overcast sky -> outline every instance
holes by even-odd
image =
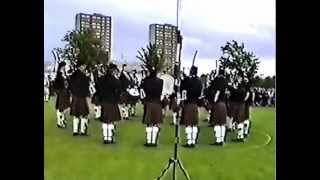
[[[275,75],[275,0],[181,0],[182,4],[180,13],[181,19],[180,28],[184,38],[183,46],[182,63],[183,66],[190,66],[194,52],[198,49],[198,55],[195,64],[198,66],[200,71],[205,73],[211,71],[215,66],[215,60],[221,56],[221,46],[225,45],[226,41],[235,40],[239,42],[244,42],[246,50],[254,52],[261,61],[261,65],[259,70],[259,74],[270,75]],[[121,54],[123,54],[127,62],[139,62],[136,58],[137,52],[141,47],[145,47],[148,42],[148,30],[149,24],[156,23],[167,23],[176,25],[176,0],[44,0],[44,61],[53,61],[51,50],[56,47],[63,47],[62,38],[67,31],[75,28],[75,15],[80,12],[87,13],[100,13],[112,17],[112,59],[120,60]]]

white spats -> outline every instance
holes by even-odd
[[[226,131],[226,127],[224,126],[220,126],[221,128],[221,142],[224,142],[225,138]]]
[[[61,127],[65,128],[66,126],[65,117],[64,113],[63,113],[58,110],[57,111],[56,113],[57,117],[57,124],[60,128]]]
[[[102,123],[102,130],[103,136],[103,140],[107,141],[108,133],[108,125],[106,123]]]
[[[232,117],[227,116],[226,121],[226,126],[228,129],[232,129],[233,119]]]
[[[193,130],[191,126],[187,126],[185,129],[186,137],[188,146],[189,145],[193,144],[192,143],[192,132]]]
[[[192,128],[192,144],[196,144],[197,139],[198,135],[198,127],[194,126]]]
[[[196,126],[188,126],[185,128],[187,143],[189,145],[195,145],[197,143],[198,135],[198,127]]]
[[[124,120],[128,120],[129,116],[129,110],[127,106],[126,105],[122,105],[121,108],[121,113],[122,117]]]
[[[232,124],[232,130],[236,130],[238,125],[236,124],[238,123],[234,122]]]
[[[44,101],[47,102],[49,101],[49,94],[45,94],[47,95],[44,95]],[[48,93],[49,93],[49,92],[48,91]]]
[[[249,120],[245,120],[244,123],[244,135],[248,135],[249,133],[250,121]]]
[[[153,144],[157,144],[158,133],[159,131],[159,127],[155,126],[153,126],[152,129],[152,138],[151,143]]]
[[[146,127],[146,136],[147,144],[151,144],[152,138],[152,129],[153,131],[152,127]]]
[[[94,106],[95,119],[96,118],[97,119],[101,117],[101,106]]]
[[[177,113],[175,112],[173,112],[173,124],[175,125],[177,122]]]
[[[221,137],[222,131],[221,130],[221,126],[217,125],[215,126],[214,127],[214,134],[216,138],[216,142],[218,143],[223,142],[222,138]]]
[[[61,119],[62,125],[65,129],[66,125],[65,113],[61,113]]]
[[[128,106],[125,106],[124,109],[124,116],[127,120],[129,117],[129,110]]]
[[[62,122],[61,117],[62,112],[61,114],[59,110],[56,111],[57,119],[57,125],[62,126],[62,123],[61,120]]]
[[[81,118],[80,129],[80,130],[82,134],[86,134],[88,126],[88,119],[84,118]]]
[[[102,123],[103,139],[105,141],[110,142],[114,141],[114,131],[115,127],[114,124],[112,124]]]
[[[106,137],[107,141],[112,141],[113,139],[114,132],[113,134],[114,129],[114,125],[112,124],[108,124],[107,127],[107,139]]]
[[[74,117],[73,122],[73,133],[78,133],[80,120],[79,119],[79,118]]]
[[[237,131],[238,131],[237,135],[237,139],[243,139],[244,137],[244,124],[243,123],[239,123],[237,126]]]

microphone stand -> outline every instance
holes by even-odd
[[[175,132],[174,151],[174,156],[170,158],[168,163],[165,169],[164,169],[159,177],[157,177],[157,180],[160,180],[168,171],[171,165],[173,165],[173,169],[172,178],[174,180],[176,180],[176,166],[178,165],[180,169],[183,173],[186,179],[189,180],[190,180],[190,177],[186,170],[184,168],[181,161],[178,157],[178,147],[180,138],[179,135],[179,129],[181,117],[181,110],[179,110],[179,112],[177,114],[177,121],[175,125]],[[175,83],[173,84],[178,84],[177,87],[176,98],[178,102],[178,100],[180,91],[181,77],[181,73],[180,69],[181,63],[181,59],[182,41],[182,37],[180,33],[180,30],[177,30],[179,51],[178,61],[175,66],[176,66],[174,74],[175,74]],[[179,4],[179,0],[178,1],[178,6]]]

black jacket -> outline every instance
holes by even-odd
[[[121,89],[121,85],[120,80],[111,75],[107,75],[99,79],[98,83],[99,87],[97,91],[98,95],[99,96],[102,103],[118,103],[120,99]]]
[[[71,90],[72,95],[80,97],[86,97],[90,95],[89,86],[90,78],[85,75],[85,74],[78,70],[77,70],[70,76],[70,80]]]
[[[157,77],[153,77],[147,76],[143,81],[141,85],[141,87],[144,91],[146,95],[145,99],[143,99],[147,102],[155,102],[160,103],[161,93],[162,95],[163,84],[163,80]]]
[[[200,96],[201,96],[202,86],[201,80],[197,77],[188,77],[183,80],[181,84],[181,93],[184,90],[188,91],[187,92],[187,101],[186,99],[185,103],[197,103]]]

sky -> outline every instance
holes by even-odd
[[[261,62],[258,75],[269,76],[275,75],[275,0],[181,0],[179,28],[183,34],[182,66],[190,67],[195,50],[199,50],[195,63],[201,73],[207,73],[215,68],[215,60],[219,58],[222,54],[220,47],[225,45],[227,41],[234,40],[245,43],[245,49],[252,52],[258,57]],[[167,23],[176,25],[176,0],[44,0],[44,61],[54,61],[51,52],[53,48],[65,46],[61,40],[66,32],[75,28],[75,15],[80,12],[92,14],[99,13],[112,17],[112,59],[116,60],[121,63],[139,63],[136,57],[137,51],[148,44],[148,38],[149,24],[156,23]],[[124,60],[120,59],[123,54]]]

